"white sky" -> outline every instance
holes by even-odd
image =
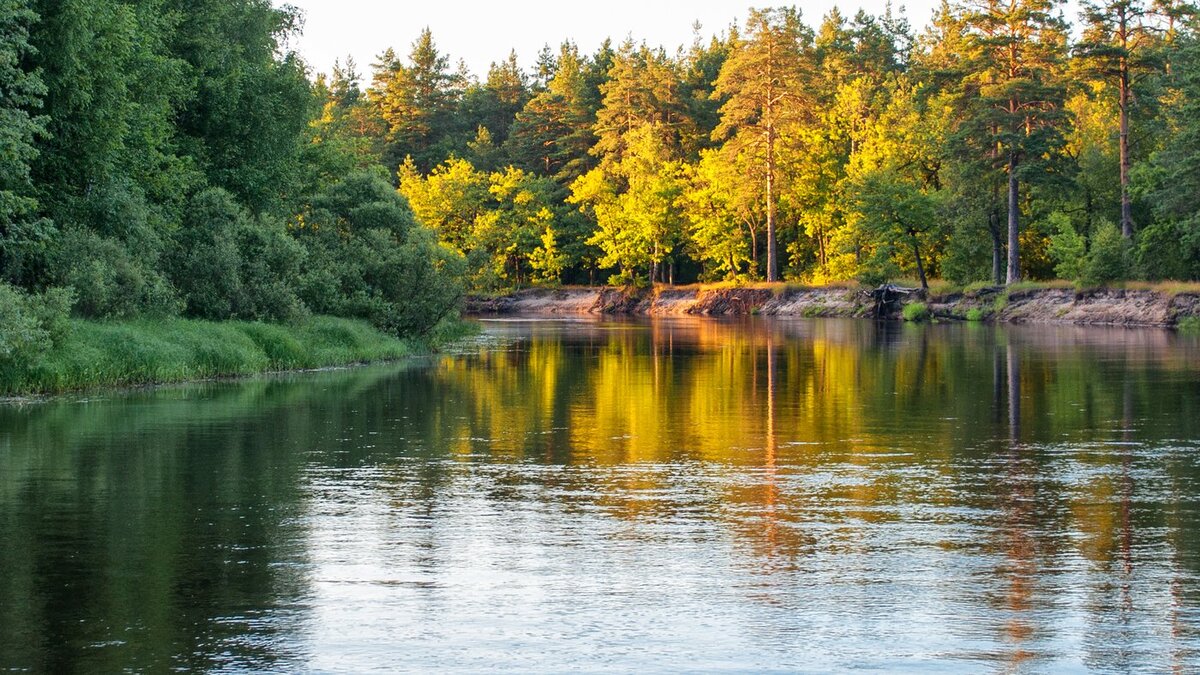
[[[352,55],[365,76],[377,55],[390,46],[403,58],[423,27],[429,26],[439,51],[450,56],[453,65],[461,58],[472,72],[482,78],[493,61],[502,61],[514,48],[523,67],[529,72],[543,44],[556,48],[565,39],[572,39],[584,53],[593,53],[607,36],[619,44],[627,35],[655,46],[662,45],[670,51],[693,42],[693,22],[700,21],[704,38],[725,30],[735,19],[741,24],[750,7],[779,6],[788,2],[745,2],[741,0],[601,0],[586,3],[546,0],[498,0],[491,2],[476,0],[273,0],[278,5],[286,2],[303,10],[306,18],[303,36],[294,45],[316,72],[328,72],[336,58]],[[848,19],[861,7],[873,14],[883,13],[886,0],[810,0],[796,3],[808,23],[814,27],[835,3]],[[895,6],[905,6],[909,23],[918,30],[926,25],[938,0],[895,0]]]

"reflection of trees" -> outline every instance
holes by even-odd
[[[59,400],[24,408],[0,407],[0,610],[0,666],[24,666],[51,672],[190,669],[208,670],[225,664],[256,669],[282,669],[298,655],[278,652],[282,637],[295,632],[302,617],[277,611],[269,621],[255,619],[252,611],[288,603],[306,593],[300,519],[305,507],[300,476],[309,448],[331,448],[344,431],[360,425],[351,402],[368,396],[389,370],[286,377],[107,394],[90,402]]]
[[[1133,445],[1118,453],[1105,446],[1119,426],[1127,440],[1200,437],[1200,399],[1195,366],[1167,333],[1049,328],[995,330],[979,326],[911,326],[850,321],[683,320],[644,323],[542,324],[510,329],[525,337],[510,348],[436,359],[430,368],[376,370],[128,395],[111,403],[47,405],[35,410],[0,409],[0,541],[28,544],[0,547],[0,635],[8,646],[20,635],[58,635],[64,659],[103,635],[77,621],[80,610],[144,621],[150,632],[134,656],[95,665],[162,664],[174,653],[197,654],[181,666],[212,668],[212,646],[244,627],[213,628],[200,645],[189,627],[303,590],[304,574],[268,562],[304,556],[292,546],[311,490],[305,464],[332,471],[379,468],[363,496],[390,513],[433,519],[440,501],[486,464],[484,503],[547,499],[564,509],[584,509],[634,524],[643,519],[704,518],[727,530],[751,568],[775,579],[808,564],[808,553],[868,557],[881,525],[900,524],[913,505],[987,513],[979,517],[991,572],[989,606],[1006,617],[999,638],[1015,661],[1037,654],[1042,628],[1035,616],[1059,572],[1049,563],[1068,551],[1126,586],[1109,588],[1085,575],[1090,618],[1153,612],[1136,591],[1156,574],[1193,575],[1199,556],[1195,511],[1147,501],[1138,461],[1153,461],[1170,497],[1182,503],[1194,496],[1200,476],[1190,459],[1138,460]],[[1187,582],[1177,581],[1171,593],[1181,643],[1188,641]],[[1136,557],[1141,536],[1166,548],[1157,568]],[[264,668],[288,657],[262,648],[242,662]],[[1098,623],[1093,648],[1098,662],[1112,662],[1102,639],[1114,629]],[[54,570],[66,571],[72,582],[51,592]],[[952,555],[979,550],[945,544]],[[75,558],[66,542],[84,543]]]

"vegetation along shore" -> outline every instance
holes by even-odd
[[[482,77],[458,68],[425,28],[404,53],[387,48],[365,74],[349,59],[320,74],[292,49],[305,18],[294,6],[257,0],[191,3],[150,0],[0,0],[0,368],[9,390],[47,389],[329,362],[323,327],[336,317],[379,332],[365,341],[426,342],[455,322],[465,293],[501,296],[518,288],[579,284],[656,289],[599,292],[565,302],[608,310],[821,315],[862,314],[862,298],[840,286],[911,278],[922,294],[873,314],[1171,325],[1194,316],[1193,295],[1129,285],[1200,280],[1200,52],[1195,8],[1186,2],[1085,2],[1073,27],[1056,0],[949,2],[916,26],[899,10],[804,17],[796,7],[763,8],[680,47],[627,40],[584,50],[568,39],[528,64],[500,57]],[[309,356],[281,361],[255,340],[267,334],[295,341]],[[1022,286],[1056,277],[1085,288],[1126,285],[1126,290],[1086,291]],[[227,361],[208,353],[248,341],[263,352]],[[673,285],[715,283],[745,290],[672,290]],[[518,294],[513,305],[574,290]],[[164,355],[133,364],[133,345]],[[344,359],[374,358],[372,349],[342,352]]]

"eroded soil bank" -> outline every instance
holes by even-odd
[[[468,298],[465,310],[471,314],[579,315],[586,314],[676,315],[738,316],[751,314],[796,317],[871,317],[875,311],[875,301],[858,289],[836,288],[771,287],[709,288],[697,287],[658,287],[651,289],[589,288],[529,289],[496,298]],[[953,320],[978,320],[1014,323],[1060,323],[1084,325],[1174,326],[1186,317],[1200,317],[1200,294],[1191,292],[1173,293],[1155,290],[1040,288],[1017,289],[989,288],[976,291],[911,296],[905,301],[885,308],[882,318],[900,319],[904,303],[924,302],[933,318]]]

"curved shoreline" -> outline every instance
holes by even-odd
[[[555,289],[527,289],[494,298],[468,297],[464,311],[472,315],[633,315],[666,316],[676,315],[727,316],[757,315],[787,317],[872,317],[873,302],[856,288],[775,286],[715,287],[694,286],[678,287],[662,286],[646,289],[626,289],[607,287],[582,287]],[[1072,288],[1019,286],[1013,289],[987,288],[968,292],[930,293],[911,302],[923,302],[933,318],[948,320],[977,320],[1001,323],[1042,323],[1175,328],[1181,320],[1200,317],[1200,293],[1192,291],[1172,292],[1157,290],[1105,288],[1078,290]],[[899,302],[879,318],[900,320],[902,306]]]

